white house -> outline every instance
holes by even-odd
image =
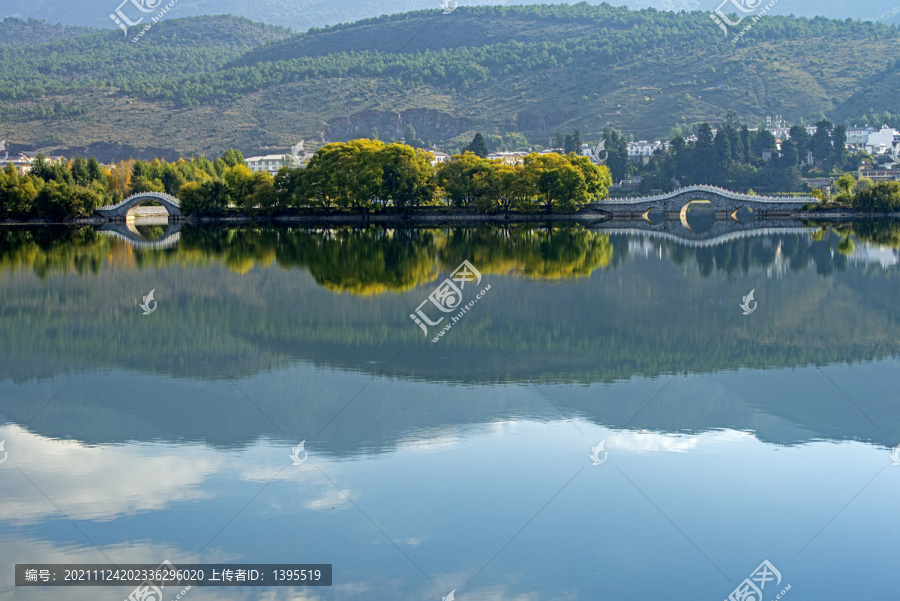
[[[876,154],[881,154],[890,150],[897,141],[900,141],[900,132],[891,128],[884,124],[879,132],[869,133],[866,143],[866,149],[869,153]]]
[[[498,160],[506,164],[511,166],[522,163],[525,156],[531,153],[528,152],[519,151],[513,152],[496,152],[488,154],[486,158],[489,160]]]
[[[641,141],[628,143],[628,155],[631,160],[636,162],[640,161],[645,164],[649,162],[652,157],[655,150],[659,148],[668,149],[670,145],[668,142],[657,141],[651,142],[642,139]]]
[[[250,170],[254,172],[267,171],[274,175],[280,167],[284,166],[284,154],[273,154],[271,155],[249,157],[245,159],[245,163]]]
[[[431,165],[435,166],[449,161],[451,157],[447,154],[439,151],[430,151],[434,158],[431,161]]]
[[[24,175],[31,170],[32,157],[24,153],[20,153],[19,158],[8,157],[6,160],[0,161],[0,169],[4,169],[9,164],[13,165],[20,175]],[[48,163],[53,161],[48,159]]]
[[[864,145],[868,143],[868,139],[871,134],[876,133],[876,129],[869,127],[851,127],[846,130],[846,140],[848,145]]]

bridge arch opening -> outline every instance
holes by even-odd
[[[746,206],[742,206],[730,213],[730,217],[735,221],[743,225],[751,223],[757,220],[758,214],[751,208]]]
[[[172,211],[158,200],[151,197],[146,197],[138,200],[128,210],[126,214],[126,220],[130,222],[138,218],[156,219],[161,218],[166,219],[172,215]]]
[[[126,225],[127,229],[132,233],[136,240],[147,242],[153,242],[162,239],[166,234],[169,228],[167,222],[159,218],[140,220],[137,224],[132,220],[127,220]]]
[[[658,225],[666,221],[667,215],[665,209],[655,206],[650,208],[641,215],[643,219],[652,225]]]
[[[682,206],[680,213],[680,220],[683,227],[692,232],[697,233],[702,233],[710,230],[715,226],[716,220],[716,210],[714,204],[708,200],[700,199],[692,199]]]

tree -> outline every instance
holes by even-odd
[[[780,163],[783,168],[797,168],[799,165],[799,154],[796,143],[789,139],[782,142],[781,157]]]
[[[435,180],[443,191],[446,198],[455,206],[468,206],[479,196],[476,184],[476,174],[491,167],[491,163],[485,159],[479,157],[469,150],[460,155],[454,155],[451,160],[440,165],[435,175]]]
[[[819,167],[827,172],[834,163],[834,149],[832,142],[833,124],[829,121],[823,119],[816,124],[816,131],[811,140],[811,149]]]
[[[81,156],[77,156],[72,162],[69,169],[71,170],[73,179],[76,185],[85,186],[90,183],[90,173],[89,173],[87,160]]]
[[[564,211],[575,211],[589,201],[588,184],[584,172],[573,164],[566,156],[555,154],[540,155],[532,154],[525,157],[523,161],[525,177],[534,187],[540,195],[547,213],[552,213],[554,206]]]
[[[634,166],[628,155],[628,142],[622,134],[614,129],[606,128],[603,133],[603,139],[605,142],[605,150],[609,153],[606,163],[612,175],[614,181],[619,182],[634,173]]]
[[[713,178],[713,170],[716,164],[716,155],[713,132],[709,123],[704,122],[700,124],[698,129],[697,140],[694,144],[694,150],[692,158],[691,171],[700,183],[711,183]]]
[[[612,177],[608,167],[595,165],[587,156],[581,155],[570,159],[573,166],[580,170],[584,177],[585,183],[585,202],[606,198],[608,197],[608,189],[612,184]],[[581,208],[580,204],[577,208]]]
[[[362,212],[371,208],[373,202],[378,201],[381,190],[382,167],[377,158],[377,153],[386,146],[382,142],[366,139],[358,139],[343,143],[331,143],[317,150],[307,167],[303,180],[305,188],[304,194],[314,205],[328,207],[334,204]]]
[[[760,130],[752,137],[751,148],[754,160],[761,158],[764,151],[769,150],[774,152],[776,148],[776,140],[773,134],[767,130]]]
[[[385,205],[391,201],[395,207],[407,207],[431,203],[435,196],[435,186],[433,182],[433,169],[426,153],[418,152],[407,145],[391,144],[380,150],[375,159],[381,166],[381,184],[379,196]]]
[[[89,180],[92,182],[97,182],[106,185],[108,182],[104,172],[95,156],[91,156],[87,164]]]
[[[863,190],[856,194],[852,202],[852,207],[857,210],[864,212],[881,212],[886,213],[900,211],[900,182],[891,181],[889,182],[880,182],[869,188]]]
[[[130,193],[131,194],[146,192],[165,192],[165,188],[162,182],[158,179],[150,180],[147,176],[141,175],[136,177],[132,178]]]
[[[40,178],[47,182],[51,180],[53,176],[53,169],[46,159],[45,155],[42,153],[38,153],[33,161],[32,161],[30,173],[35,176]]]
[[[714,145],[716,161],[716,165],[718,172],[718,179],[725,179],[728,174],[729,167],[731,163],[731,144],[728,135],[724,129],[719,129],[714,138]]]
[[[834,162],[837,169],[843,169],[847,160],[846,135],[846,126],[842,125],[838,125],[834,127],[832,135],[832,142]]]
[[[835,184],[844,196],[849,200],[851,192],[855,185],[856,181],[852,174],[846,173],[836,179]]]
[[[224,162],[227,167],[233,167],[237,165],[246,165],[245,159],[242,153],[238,150],[232,149],[228,149],[221,158]]]
[[[483,135],[477,132],[470,144],[465,148],[464,152],[471,152],[481,158],[486,158],[488,154],[488,150],[486,142]]]
[[[406,144],[412,147],[421,147],[421,141],[417,138],[415,128],[410,124],[406,124],[404,131],[404,140]]]
[[[196,182],[187,182],[179,191],[178,197],[181,211],[187,215],[202,215],[204,210],[208,210],[207,196],[201,184]]]
[[[740,142],[740,149],[741,161],[745,163],[750,163],[752,158],[750,142],[751,138],[749,130],[747,126],[743,125],[740,130],[739,134]]]
[[[254,213],[254,208],[252,196],[255,188],[254,174],[244,163],[231,166],[226,172],[223,179],[226,187],[228,197],[239,209],[250,214]]]

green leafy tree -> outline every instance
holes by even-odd
[[[470,144],[465,148],[464,152],[469,151],[481,158],[487,157],[488,153],[487,145],[483,135],[477,132]]]
[[[467,207],[478,198],[479,193],[476,184],[476,175],[480,172],[491,168],[490,162],[479,157],[469,150],[460,155],[454,155],[451,161],[443,163],[438,167],[435,177],[437,183],[443,191],[444,195],[452,205],[457,206]]]
[[[75,185],[86,186],[91,182],[87,159],[81,156],[77,156],[72,162],[70,168]]]
[[[856,183],[856,181],[852,174],[846,173],[836,179],[835,183],[836,187],[840,190],[842,195],[849,199],[852,191]]]
[[[130,193],[133,194],[145,192],[165,192],[165,187],[159,179],[149,179],[148,176],[141,175],[133,178],[132,177]]]
[[[87,163],[89,182],[96,182],[105,185],[107,184],[107,177],[95,156],[91,156]]]
[[[409,207],[424,204],[431,204],[435,197],[434,171],[426,153],[418,152],[407,145],[391,144],[379,150],[374,160],[382,166],[379,197],[385,205],[390,202],[397,207]]]
[[[816,124],[816,131],[811,140],[811,149],[819,167],[824,171],[828,171],[834,163],[834,148],[832,142],[832,135],[834,127],[830,121],[823,119]]]
[[[227,167],[234,167],[238,165],[246,165],[245,159],[243,155],[239,150],[233,149],[228,149],[221,157]]]
[[[853,208],[860,211],[872,213],[876,212],[881,213],[887,213],[900,211],[900,182],[891,181],[889,182],[880,182],[871,187],[857,193],[852,202]]]

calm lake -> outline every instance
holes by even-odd
[[[478,600],[666,600],[885,599],[897,593],[900,483],[900,238],[895,225],[874,223],[824,230],[781,222],[692,232],[679,224],[430,229],[147,226],[103,232],[87,228],[0,229],[0,554],[0,598],[122,601],[134,587],[15,588],[12,575],[16,563],[332,563],[332,587],[193,587],[183,599],[349,600],[356,599]]]

